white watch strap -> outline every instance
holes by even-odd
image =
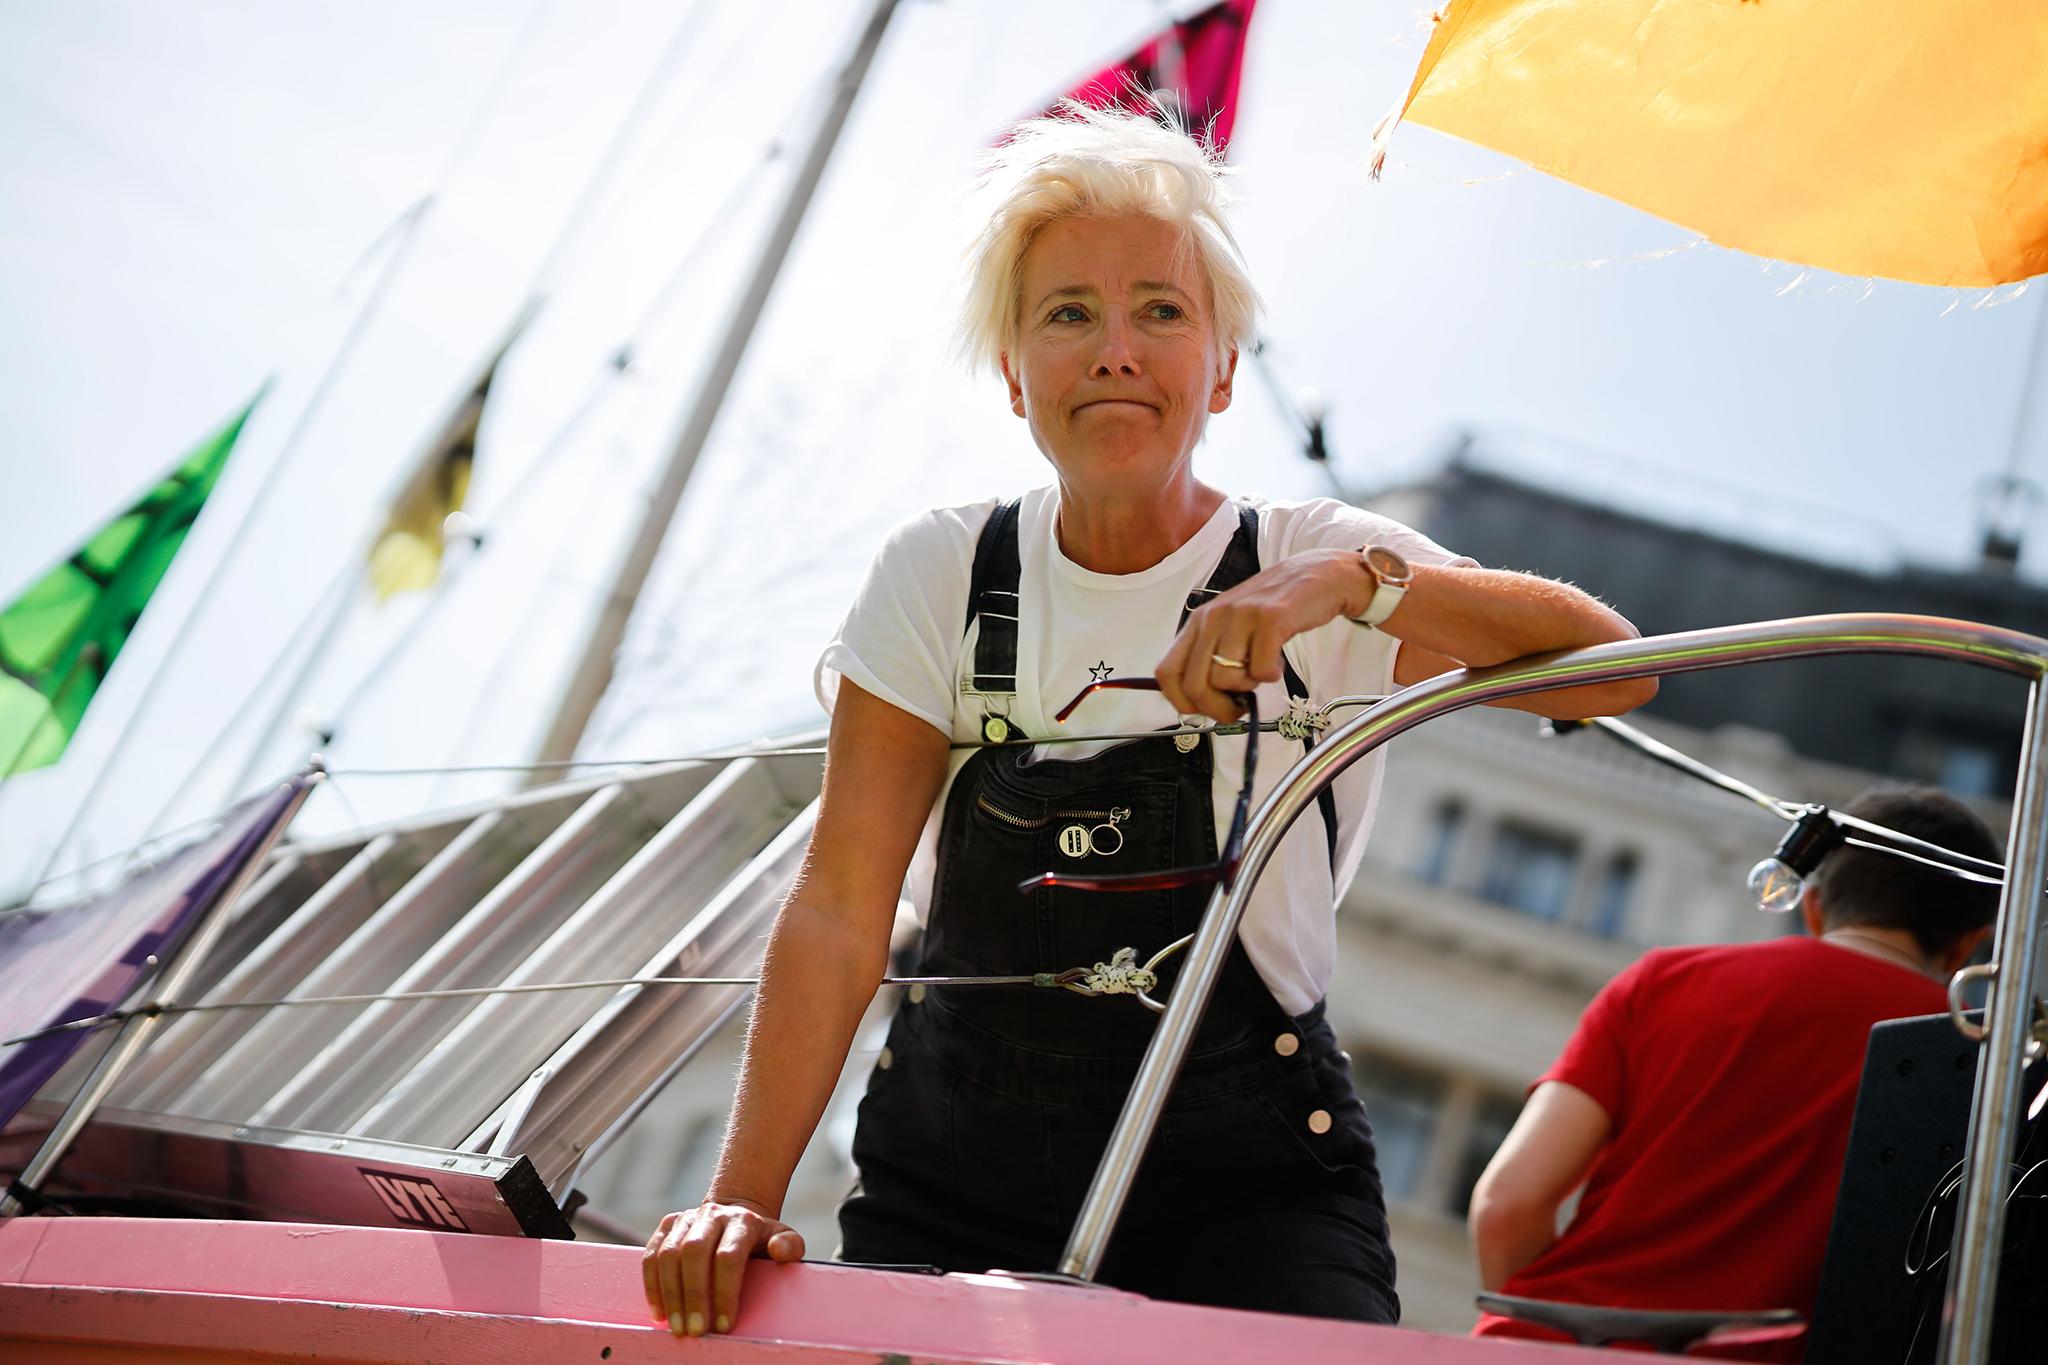
[[[1391,616],[1408,590],[1408,586],[1390,584],[1375,577],[1376,589],[1365,610],[1360,616],[1352,618],[1356,623],[1368,627],[1377,627]]]

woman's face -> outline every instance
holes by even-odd
[[[1196,252],[1177,228],[1153,218],[1073,218],[1057,219],[1040,231],[1023,260],[1019,336],[1002,363],[1014,411],[1027,420],[1034,438],[1070,490],[1080,493],[1141,492],[1163,484],[1185,466],[1209,416],[1229,406],[1236,355],[1220,356],[1215,341],[1210,288]]]

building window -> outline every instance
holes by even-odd
[[[1452,863],[1452,857],[1464,822],[1465,812],[1463,805],[1455,800],[1448,800],[1438,804],[1432,812],[1424,837],[1421,856],[1417,862],[1416,874],[1419,879],[1430,884],[1442,884],[1447,880]]]
[[[1479,892],[1484,899],[1546,919],[1561,919],[1570,903],[1579,849],[1572,837],[1505,821],[1494,831]]]
[[[1354,1080],[1373,1127],[1383,1189],[1388,1200],[1411,1202],[1426,1174],[1444,1097],[1443,1076],[1381,1055],[1366,1055],[1353,1066]]]
[[[1910,779],[1938,786],[1956,796],[1966,798],[2004,796],[2013,782],[2010,746],[1969,734],[1920,727],[1907,728],[1900,733],[1894,762],[1898,770]]]
[[[2002,764],[1998,754],[1982,746],[1964,743],[1947,745],[1941,756],[1938,777],[1939,786],[1960,797],[1984,797],[2002,793]]]
[[[1453,1190],[1453,1209],[1459,1217],[1468,1217],[1473,1191],[1478,1180],[1504,1140],[1521,1110],[1521,1102],[1505,1095],[1490,1094],[1480,1102],[1467,1129],[1465,1141]]]
[[[1622,936],[1638,873],[1638,860],[1633,852],[1624,851],[1615,855],[1608,863],[1597,886],[1588,925],[1591,931],[1604,937],[1613,938]]]

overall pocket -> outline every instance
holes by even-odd
[[[1302,1170],[1368,1183],[1373,1197],[1379,1199],[1379,1176],[1371,1125],[1343,1062],[1333,1054],[1315,1059],[1262,1088],[1257,1099],[1268,1120],[1268,1132],[1279,1137]]]
[[[1047,871],[1082,876],[1162,871],[1196,860],[1179,847],[1178,791],[1170,782],[1127,783],[1072,794],[1048,805],[1045,822],[1036,833],[1034,864],[1024,875]],[[1040,892],[1038,927],[1043,961],[1053,970],[1109,963],[1120,948],[1133,948],[1140,963],[1174,939],[1175,891],[1094,891],[1057,887]]]

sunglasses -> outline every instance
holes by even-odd
[[[1214,863],[1150,872],[1086,875],[1055,871],[1044,872],[1020,883],[1020,892],[1046,888],[1109,892],[1134,892],[1168,890],[1211,883],[1229,886],[1240,862],[1253,792],[1259,721],[1255,694],[1234,692],[1228,694],[1247,710],[1243,780],[1219,858]],[[1160,691],[1159,681],[1150,677],[1124,677],[1088,683],[1054,718],[1063,724],[1089,696],[1104,690]],[[1185,732],[1162,731],[1161,738]]]

